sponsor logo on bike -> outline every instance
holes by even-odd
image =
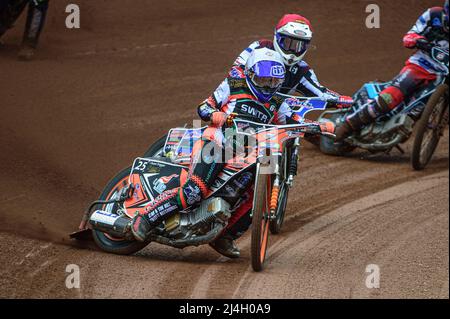
[[[194,186],[190,185],[183,190],[183,191],[186,197],[186,201],[188,205],[192,205],[196,203],[201,201],[201,194],[200,196],[201,191],[199,187],[198,186]]]
[[[153,188],[156,192],[160,193],[164,192],[167,188],[167,184],[174,178],[178,178],[180,176],[177,174],[173,174],[169,176],[164,176],[159,178],[159,179],[154,180],[153,184]]]

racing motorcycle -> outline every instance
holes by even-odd
[[[360,132],[356,132],[340,143],[336,143],[333,139],[326,137],[320,137],[320,148],[323,153],[331,155],[344,155],[351,152],[358,147],[374,153],[384,152],[389,154],[394,147],[403,154],[405,150],[399,145],[409,140],[415,128],[415,136],[411,159],[412,165],[415,170],[423,170],[430,161],[447,124],[449,119],[448,97],[449,93],[449,56],[448,51],[425,42],[419,43],[420,48],[428,53],[432,58],[441,65],[442,72],[433,83],[416,93],[409,99],[387,114],[380,117],[373,123],[363,128]],[[377,97],[382,90],[391,84],[391,82],[371,82],[366,84],[353,95],[354,102],[353,106],[345,109],[329,110],[322,113],[318,120],[319,122],[330,121],[336,124],[342,123],[348,115],[352,114]]]
[[[252,266],[255,271],[262,271],[268,244],[269,232],[278,233],[283,223],[289,189],[297,172],[297,163],[300,147],[300,139],[306,135],[333,135],[334,129],[333,124],[327,124],[327,129],[316,121],[285,125],[267,125],[232,116],[227,122],[229,127],[233,129],[236,137],[241,137],[257,141],[242,152],[236,152],[231,160],[225,161],[226,165],[209,191],[209,195],[199,204],[168,218],[152,230],[146,242],[135,241],[130,230],[130,221],[137,214],[144,213],[147,205],[163,191],[181,186],[187,178],[191,154],[195,142],[200,139],[205,128],[172,128],[167,135],[152,145],[143,157],[136,158],[131,166],[121,171],[108,183],[98,199],[91,204],[84,216],[77,232],[71,234],[71,238],[82,239],[89,233],[99,248],[104,251],[117,254],[132,254],[142,249],[150,243],[154,242],[177,248],[207,244],[215,240],[225,229],[231,216],[244,201],[249,192],[253,192],[251,247],[251,258]],[[311,98],[299,98],[295,113],[302,115],[314,109],[324,110],[330,101]]]

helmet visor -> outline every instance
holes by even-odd
[[[310,40],[307,40],[289,37],[284,35],[277,35],[277,41],[279,45],[286,53],[293,54],[299,56],[305,53],[308,49],[310,44]]]
[[[285,69],[283,65],[278,63],[275,63],[271,61],[259,61],[249,73],[249,77],[252,82],[256,87],[271,90],[275,89],[276,90],[281,86],[284,81],[285,75]]]
[[[284,65],[281,60],[277,61],[275,54],[278,54],[273,51],[274,59],[262,60],[257,62],[252,66],[246,69],[245,73],[249,87],[254,95],[260,101],[265,103],[270,100],[275,93],[280,89],[283,82],[284,82],[286,70]]]
[[[266,77],[262,77],[258,76],[255,73],[251,78],[252,82],[258,87],[263,88],[274,89],[278,89],[282,84],[284,80],[283,78]]]

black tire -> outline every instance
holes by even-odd
[[[448,92],[449,88],[447,84],[443,84],[436,89],[436,90],[429,99],[420,119],[416,125],[416,135],[414,141],[411,160],[413,168],[416,170],[423,170],[430,161],[436,149],[443,132],[443,130],[448,121]]]
[[[102,250],[111,253],[122,255],[130,255],[142,249],[149,244],[147,242],[143,242],[124,240],[126,239],[115,238],[98,230],[92,230],[93,238],[97,246]],[[100,196],[99,200],[107,200],[112,198],[116,191],[120,189],[124,186],[123,182],[129,175],[131,167],[129,167],[124,169],[111,180],[107,185]],[[114,212],[117,210],[117,204],[111,204],[109,205],[100,205],[95,208],[98,209]]]
[[[260,173],[261,164],[258,164],[257,174],[257,178],[254,193],[254,204],[252,218],[251,250],[251,261],[253,270],[258,272],[263,270],[268,243],[270,218],[269,199],[268,191],[271,191],[271,187],[269,187],[270,175]]]
[[[143,157],[147,158],[150,157],[161,157],[167,137],[167,135],[164,135],[151,145],[147,151],[145,152]]]

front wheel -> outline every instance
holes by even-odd
[[[272,190],[271,176],[268,174],[264,174],[263,170],[264,168],[269,169],[268,167],[258,163],[257,169],[255,190],[254,191],[254,200],[252,218],[251,252],[252,269],[257,272],[262,271],[266,255],[268,243],[270,219],[270,198]]]
[[[283,182],[280,187],[278,201],[278,203],[275,214],[275,218],[270,221],[270,230],[272,234],[278,234],[282,231],[281,230],[284,220],[287,206],[289,191],[289,186],[285,183]]]
[[[448,100],[448,92],[449,88],[447,84],[443,84],[436,89],[436,90],[430,98],[424,110],[418,123],[413,148],[411,162],[412,160],[412,165],[415,170],[423,170],[430,161],[436,149],[440,139],[447,124],[449,115]]]
[[[282,173],[281,178],[281,184],[279,188],[279,193],[278,198],[277,205],[274,218],[270,220],[270,232],[273,234],[280,234],[281,230],[284,220],[286,212],[287,205],[289,193],[289,187],[285,180],[289,177],[289,172],[291,169],[292,153],[295,149],[291,146],[287,147],[281,159],[280,172]],[[297,167],[294,168],[296,173]],[[296,162],[299,158],[295,158]]]
[[[122,238],[117,238],[98,230],[93,229],[92,232],[94,241],[101,250],[111,253],[122,255],[127,255],[132,254],[144,248],[149,243],[145,242],[142,242],[126,240]],[[128,184],[128,178],[132,167],[129,167],[124,169],[111,180],[107,185],[100,196],[99,200],[109,200],[117,197],[121,189]],[[123,203],[113,203],[111,204],[105,204],[95,208],[115,214],[119,214],[123,208]]]

